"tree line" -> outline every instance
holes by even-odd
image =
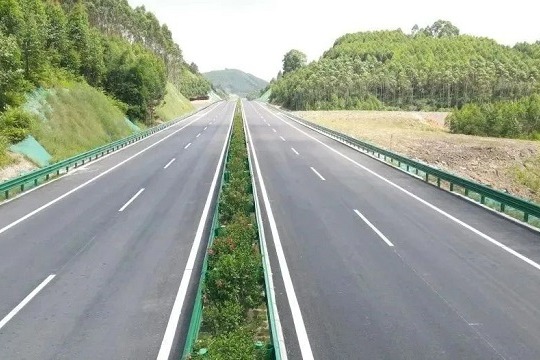
[[[172,39],[172,34],[165,25],[161,25],[155,16],[141,7],[132,9],[125,0],[104,0],[64,1],[60,3],[56,0],[0,0],[0,112],[15,108],[24,101],[24,94],[35,87],[51,85],[61,80],[81,77],[91,85],[102,89],[116,100],[130,118],[148,122],[152,121],[152,111],[164,98],[166,81],[171,81],[187,96],[204,94],[210,90],[210,84],[195,70],[196,66],[186,64],[179,47]]]
[[[428,110],[461,108],[464,104],[473,103],[483,104],[498,101],[514,100],[529,96],[540,90],[540,44],[518,44],[513,47],[503,46],[490,39],[458,34],[460,30],[447,21],[439,21],[423,29],[416,26],[409,35],[400,30],[365,32],[345,35],[336,40],[333,46],[318,60],[306,65],[296,66],[292,72],[289,64],[298,64],[284,57],[284,70],[272,84],[271,101],[295,110],[344,109],[387,109]]]

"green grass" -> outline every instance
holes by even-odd
[[[192,111],[194,108],[188,99],[184,97],[172,83],[167,83],[166,92],[165,98],[161,105],[157,108],[155,112],[160,119],[164,121],[168,121],[176,118],[185,113]]]
[[[4,137],[0,136],[0,168],[4,167],[12,163],[13,159],[8,155],[7,151],[8,147],[8,143],[6,139]]]
[[[46,97],[46,105],[42,110],[44,117],[35,127],[32,131],[33,135],[52,156],[54,161],[64,159],[127,136],[132,133],[129,127],[124,120],[125,115],[118,107],[114,106],[114,102],[104,94],[84,83],[73,83],[66,87],[54,89],[54,91],[49,91]]]
[[[526,161],[523,164],[523,166],[517,166],[510,170],[512,173],[516,182],[525,186],[530,189],[533,193],[533,200],[540,203],[540,157],[536,157]]]

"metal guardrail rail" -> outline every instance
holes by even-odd
[[[454,193],[457,193],[492,209],[540,229],[540,205],[494,189],[490,187],[461,177],[379,147],[316,124],[277,108],[276,109],[293,120],[305,126],[321,133],[348,146],[361,151],[388,164],[420,178],[429,183]]]
[[[39,182],[47,181],[52,177],[64,174],[70,170],[93,160],[97,159],[158,132],[175,124],[207,108],[214,104],[211,104],[198,110],[185,115],[175,120],[162,124],[156,126],[94,149],[77,155],[45,167],[36,170],[4,182],[0,183],[0,202],[2,199],[8,199],[13,191],[24,192],[26,189],[37,186]]]

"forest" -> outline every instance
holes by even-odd
[[[166,25],[161,25],[155,16],[143,7],[131,8],[126,0],[68,0],[60,2],[56,0],[0,0],[0,126],[11,133],[7,136],[10,141],[17,140],[29,120],[17,107],[23,103],[26,93],[37,87],[47,87],[70,80],[83,81],[103,91],[114,100],[130,119],[151,123],[153,119],[153,110],[163,99],[167,82],[171,82],[187,97],[205,94],[210,90],[210,84],[199,74],[195,64],[188,65],[183,59],[181,49],[172,39],[172,35]]]
[[[317,61],[296,67],[294,71],[283,71],[272,84],[271,101],[295,110],[350,109],[374,110],[378,109],[433,110],[461,108],[464,104],[473,103],[481,104],[499,101],[509,101],[526,97],[540,90],[540,44],[518,44],[512,47],[502,45],[491,39],[459,34],[459,30],[449,22],[441,20],[423,29],[415,26],[409,35],[400,30],[365,32],[344,35],[335,41],[334,45]]]

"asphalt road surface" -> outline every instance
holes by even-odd
[[[235,106],[234,102],[223,102],[212,106],[167,129],[59,179],[0,207],[0,359],[151,359],[173,357],[183,339],[182,327],[191,316],[189,298],[198,279],[194,262],[204,245],[205,216],[215,198],[214,190]]]
[[[540,359],[540,237],[538,233],[394,169],[305,127],[271,108],[257,102],[244,102],[254,161],[262,207],[279,312],[289,359]]]

